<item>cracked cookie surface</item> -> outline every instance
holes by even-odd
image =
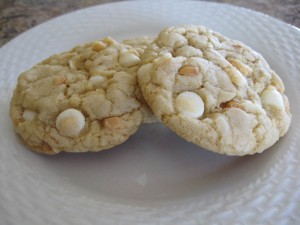
[[[47,154],[55,154],[62,151],[69,152],[77,152],[98,151],[110,148],[127,140],[129,136],[135,132],[140,124],[154,121],[153,116],[143,98],[137,82],[136,74],[140,60],[140,55],[151,40],[139,39],[122,44],[110,38],[105,39],[78,46],[67,52],[52,56],[33,67],[19,76],[17,85],[11,103],[10,114],[16,130],[21,136],[28,147],[35,151]]]
[[[284,86],[280,78],[270,67],[261,55],[242,43],[225,37],[202,26],[190,26],[172,27],[164,29],[142,55],[140,67],[138,71],[138,80],[145,98],[155,115],[165,124],[183,138],[206,149],[216,152],[229,155],[247,155],[261,152],[271,146],[282,136],[286,133],[290,125],[291,117],[288,100],[284,93]]]

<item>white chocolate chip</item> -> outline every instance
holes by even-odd
[[[124,52],[126,53],[121,54],[119,60],[120,64],[123,66],[132,66],[138,64],[140,62],[140,58],[136,55],[132,53],[128,52]]]
[[[23,113],[23,117],[25,120],[26,121],[32,121],[36,114],[34,111],[26,109]]]
[[[261,97],[262,104],[265,106],[276,107],[274,108],[284,109],[284,102],[282,96],[273,86],[270,86],[262,92],[260,97]]]
[[[90,78],[89,81],[92,85],[93,87],[97,88],[101,88],[107,79],[106,77],[102,76],[94,76]]]
[[[70,137],[77,136],[81,131],[84,127],[85,123],[85,118],[83,114],[79,111],[75,109],[68,109],[60,113],[56,120],[56,127],[58,130],[62,135]]]
[[[204,112],[204,104],[202,98],[198,95],[192,92],[186,91],[188,92],[184,92],[178,95],[175,100],[175,107],[178,112],[189,116],[194,118],[198,118],[202,116]]]

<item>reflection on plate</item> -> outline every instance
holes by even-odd
[[[102,5],[78,11],[59,17],[34,28],[14,39],[0,50],[1,63],[0,84],[1,99],[0,104],[1,117],[0,178],[0,217],[4,224],[175,224],[210,224],[214,223],[249,224],[265,223],[290,224],[299,223],[300,181],[299,177],[300,155],[297,149],[299,145],[299,116],[300,32],[295,28],[267,16],[248,10],[221,4],[201,2],[143,2],[137,1]],[[179,138],[167,128],[159,124],[143,125],[141,129],[125,143],[113,149],[99,153],[77,154],[62,154],[52,157],[39,155],[27,150],[18,136],[14,133],[8,112],[10,99],[18,74],[52,54],[67,50],[77,44],[101,38],[109,35],[119,40],[144,35],[155,36],[163,27],[181,24],[202,24],[231,38],[241,40],[261,53],[282,78],[285,83],[292,110],[293,118],[290,130],[286,136],[264,153],[245,157],[228,157],[203,150]]]

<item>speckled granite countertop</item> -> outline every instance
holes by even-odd
[[[62,14],[82,8],[105,3],[116,2],[116,0],[0,0],[0,47],[19,34],[34,26],[38,25],[40,23]],[[258,11],[274,17],[300,28],[300,0],[245,0],[210,0],[213,2],[221,2],[244,7]]]

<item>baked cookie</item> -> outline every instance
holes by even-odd
[[[142,37],[127,39],[123,40],[122,43],[123,44],[129,45],[135,49],[141,55],[143,54],[146,49],[154,40],[154,38],[146,36],[140,36]]]
[[[35,151],[47,154],[55,154],[62,151],[69,152],[77,152],[98,151],[110,148],[127,140],[129,136],[135,132],[141,123],[151,121],[151,113],[144,101],[138,85],[136,74],[140,60],[141,46],[138,51],[133,47],[118,42],[110,38],[105,39],[76,47],[70,51],[52,56],[23,73],[19,76],[17,85],[11,103],[10,114],[16,130],[31,149]]]
[[[140,56],[144,53],[145,49],[153,42],[154,38],[146,36],[143,36],[141,37],[129,39],[126,39],[122,41],[122,44],[124,44],[128,45],[132,47],[138,52]],[[136,90],[136,95],[137,99],[141,102],[142,106],[141,110],[144,116],[144,120],[143,123],[153,123],[158,122],[158,120],[154,115],[143,97],[140,87],[138,86]]]
[[[262,56],[239,41],[231,40],[204,27],[192,26],[171,27],[162,31],[151,45],[146,50],[141,59],[141,65],[138,71],[138,78],[144,97],[156,116],[165,124],[183,138],[201,147],[216,152],[229,155],[247,155],[261,152],[271,146],[288,131],[291,119],[288,100],[284,93],[284,85],[279,77],[269,66]]]

